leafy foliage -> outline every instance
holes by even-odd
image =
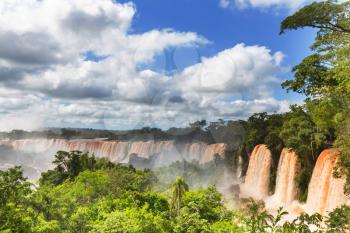
[[[342,4],[337,4],[337,1],[331,0],[325,1],[312,3],[306,6],[291,16],[287,17],[281,24],[281,34],[288,30],[294,30],[300,28],[307,27],[311,27],[320,29],[328,32],[330,31],[346,33],[350,33],[350,28],[348,27],[346,15],[349,3],[345,2]]]
[[[155,176],[148,170],[141,171],[127,166],[116,165],[107,167],[101,166],[97,168],[81,171],[74,177],[68,178],[59,184],[50,183],[41,185],[35,189],[31,189],[32,184],[28,183],[24,177],[19,167],[12,168],[6,171],[0,171],[0,191],[6,195],[0,195],[0,232],[39,232],[43,233],[66,232],[107,232],[128,233],[159,232],[169,233],[206,232],[210,233],[247,232],[313,232],[307,227],[311,224],[315,226],[319,232],[337,232],[348,228],[350,219],[349,207],[344,206],[333,211],[325,219],[325,224],[327,228],[323,229],[321,222],[322,218],[318,215],[303,215],[293,222],[287,222],[282,224],[281,220],[286,213],[281,208],[275,217],[267,213],[262,204],[249,200],[240,213],[227,210],[223,204],[221,195],[214,186],[199,190],[189,190],[184,178],[178,177],[173,184],[171,195],[152,191]],[[85,166],[87,160],[79,160],[78,168]],[[70,164],[75,158],[71,157],[64,160]],[[90,162],[93,157],[87,155]],[[95,159],[98,165],[100,159]],[[60,162],[55,166],[61,166]]]
[[[166,226],[163,221],[159,216],[155,216],[153,213],[148,211],[147,208],[138,209],[136,208],[127,208],[120,211],[115,211],[107,215],[105,220],[92,228],[91,232],[96,233],[103,233],[107,232],[114,233],[143,233],[141,232],[158,233],[167,232]]]
[[[176,177],[176,179],[172,186],[172,207],[176,212],[178,214],[180,213],[180,209],[182,204],[182,199],[185,193],[188,191],[189,187],[186,183],[182,177]]]
[[[321,138],[327,143],[335,140],[334,144],[341,151],[335,176],[345,176],[347,181],[345,189],[346,194],[350,194],[350,133],[349,129],[350,103],[350,81],[349,77],[350,69],[350,61],[349,57],[350,47],[350,1],[339,2],[330,0],[328,1],[316,2],[304,7],[294,14],[286,18],[281,25],[281,33],[291,30],[295,30],[300,28],[309,27],[318,29],[317,35],[314,42],[311,47],[314,53],[303,60],[299,65],[295,66],[293,70],[295,75],[294,79],[285,81],[282,85],[285,89],[304,93],[307,97],[306,106],[309,111],[308,113],[314,122],[317,133],[322,132],[327,132]]]
[[[329,213],[328,218],[327,216],[325,222],[327,226],[327,232],[332,233],[340,232],[349,233],[350,231],[350,207],[348,206],[342,206]]]
[[[84,153],[80,151],[73,151],[69,152],[63,151],[58,151],[55,156],[53,164],[57,166],[53,169],[43,173],[41,178],[39,181],[41,185],[46,185],[50,184],[57,185],[63,183],[67,179],[72,179],[76,177],[80,172],[87,170],[93,171],[98,169],[105,168],[112,168],[116,165],[105,159],[100,159],[96,160],[95,156],[89,156],[89,153]]]
[[[271,168],[270,185],[269,187],[270,191],[273,191],[275,187],[276,173],[280,154],[285,144],[280,135],[285,117],[285,114],[272,114],[270,115],[265,112],[263,113],[257,113],[248,118],[247,122],[245,123],[246,133],[246,139],[243,146],[247,149],[247,154],[250,154],[256,145],[261,144],[266,144],[270,150],[272,154],[273,158],[273,165]]]
[[[31,219],[33,215],[32,211],[27,207],[31,205],[30,195],[31,193],[31,184],[27,182],[25,178],[23,177],[23,173],[20,167],[9,168],[7,171],[0,171],[0,232],[8,231],[9,232],[26,232],[31,226]]]

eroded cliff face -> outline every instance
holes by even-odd
[[[339,153],[336,149],[329,149],[323,151],[318,158],[312,176],[309,186],[308,192],[308,196],[307,201],[305,207],[305,211],[312,213],[317,212],[321,214],[325,214],[329,211],[344,204],[349,203],[349,200],[343,192],[345,181],[343,178],[338,179],[333,176],[334,167],[335,167]]]
[[[272,163],[272,156],[270,151],[266,145],[261,144],[256,146],[253,151],[250,157],[249,162],[248,168],[244,183],[241,187],[241,197],[252,197],[256,199],[264,199],[268,194],[270,175],[270,171]]]

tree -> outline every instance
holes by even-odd
[[[192,212],[186,207],[182,208],[175,220],[173,224],[174,233],[182,233],[186,232],[197,233],[212,233],[211,228],[210,230],[210,225],[207,220],[200,218],[200,216],[198,212]]]
[[[282,21],[280,34],[284,33],[287,30],[293,30],[305,27],[311,27],[315,28],[320,29],[321,32],[329,33],[330,32],[337,32],[341,33],[350,34],[350,30],[347,19],[346,12],[349,6],[349,3],[345,2],[342,4],[337,4],[337,1],[331,0],[321,2],[315,2],[311,4],[306,6],[291,16],[287,17],[283,22]]]
[[[23,177],[23,172],[20,167],[15,167],[9,169],[5,171],[0,171],[0,232],[19,232],[21,233],[30,232],[30,228],[32,225],[34,217],[31,208],[31,202],[30,195],[32,192],[30,183],[25,180],[27,179]]]
[[[189,124],[191,128],[202,129],[207,125],[207,124],[206,120],[200,120],[202,121],[197,121]]]
[[[208,188],[203,190],[198,190],[186,192],[182,200],[183,206],[187,207],[191,213],[197,212],[200,218],[204,219],[210,223],[212,223],[220,220],[221,217],[224,217],[224,208],[221,202],[221,194],[216,189],[212,186]]]
[[[317,159],[318,154],[317,147],[318,143],[322,144],[322,142],[316,141],[315,134],[317,130],[315,125],[310,116],[301,106],[291,106],[291,109],[287,116],[282,128],[280,135],[284,142],[287,147],[295,150],[299,156],[303,156],[301,159],[306,162],[313,166]]]
[[[304,213],[298,217],[291,222],[285,222],[281,228],[276,232],[287,233],[295,233],[293,232],[300,233],[322,233],[323,231],[321,224],[323,219],[321,215],[317,213],[312,215],[311,215]]]
[[[315,41],[311,47],[315,53],[307,57],[298,65],[293,68],[295,75],[294,80],[289,80],[283,83],[284,88],[302,93],[312,97],[323,97],[330,94],[335,94],[334,91],[339,88],[346,91],[345,94],[349,92],[349,88],[345,84],[349,82],[347,75],[350,69],[349,65],[348,52],[350,48],[349,37],[350,39],[350,23],[349,16],[350,2],[346,2],[339,4],[333,0],[327,0],[329,1],[315,2],[303,8],[291,16],[287,17],[281,24],[281,33],[285,33],[288,30],[294,30],[306,27],[310,27],[319,29]],[[343,93],[335,91],[339,94]]]
[[[265,112],[263,113],[256,113],[249,117],[247,122],[246,129],[247,134],[246,137],[246,142],[248,150],[251,152],[256,145],[264,143],[264,141],[267,131],[267,126],[266,122],[268,114]]]
[[[177,215],[179,215],[182,202],[182,199],[184,195],[189,189],[188,185],[187,184],[183,178],[178,176],[175,181],[172,185],[172,200],[171,205],[172,203],[172,208],[176,211]]]
[[[61,130],[61,134],[63,138],[69,140],[74,137],[79,135],[80,133],[77,131],[69,129],[64,128],[62,129]]]
[[[243,233],[245,232],[243,228],[244,227],[238,226],[238,224],[233,224],[232,220],[224,220],[216,222],[211,225],[212,232],[217,233],[232,233],[230,232],[239,233]]]
[[[335,173],[336,176],[345,176],[347,181],[344,192],[350,195],[350,132],[348,127],[350,120],[350,80],[349,76],[350,70],[350,61],[349,57],[350,49],[350,2],[346,1],[342,3],[332,0],[320,2],[315,2],[301,9],[293,15],[286,18],[281,25],[281,34],[289,30],[295,30],[300,28],[309,27],[318,29],[317,35],[314,42],[311,47],[314,53],[306,58],[298,65],[293,68],[295,79],[284,82],[282,86],[288,90],[292,90],[305,94],[309,99],[307,103],[312,118],[319,129],[326,130],[331,134],[335,132],[336,139],[334,145],[338,147],[340,151],[340,155]],[[322,108],[322,112],[317,110]],[[330,128],[325,129],[325,126]]]
[[[296,178],[298,190],[298,196],[300,201],[305,201],[307,197],[307,191],[309,182],[311,178],[312,172],[318,156],[321,151],[327,146],[324,142],[324,137],[323,133],[319,131],[312,119],[310,115],[305,111],[303,107],[299,106],[291,106],[291,109],[289,113],[287,113],[285,121],[282,128],[280,132],[280,136],[283,140],[287,148],[293,149],[297,154],[301,163],[301,169]]]
[[[305,213],[303,213],[293,220],[289,221],[285,219],[282,221],[283,217],[289,213],[280,208],[278,209],[276,215],[271,215],[265,210],[263,202],[256,202],[252,199],[247,199],[244,208],[245,216],[242,217],[242,221],[244,225],[245,232],[260,233],[270,232],[277,233],[313,233],[348,232],[349,218],[348,207],[339,208],[330,213],[323,224],[323,217],[318,213],[310,215]]]
[[[107,232],[112,233],[141,233],[145,232],[150,233],[161,233],[170,232],[170,229],[165,227],[166,225],[164,220],[159,216],[153,214],[147,210],[147,208],[138,209],[134,208],[127,208],[120,211],[118,210],[111,213],[106,216],[106,219],[99,224],[95,226],[91,232],[96,233],[103,233]]]
[[[327,233],[334,233],[338,232],[349,233],[350,231],[350,206],[342,206],[335,209],[326,217],[325,222],[327,226]]]
[[[243,210],[246,216],[243,219],[246,225],[248,231],[254,233],[262,233],[266,232],[269,227],[269,222],[272,220],[273,216],[268,213],[264,208],[265,207],[263,201],[255,202],[252,198],[248,198],[250,199],[244,200],[244,205]]]
[[[126,208],[134,208],[138,209],[147,208],[147,212],[151,213],[155,216],[159,214],[166,213],[169,209],[168,204],[168,200],[161,196],[149,191],[152,185],[154,177],[151,172],[147,170],[141,171],[128,166],[115,165],[111,168],[100,167],[95,164],[93,170],[87,169],[81,172],[73,179],[67,179],[59,185],[54,185],[50,184],[40,186],[33,195],[33,208],[37,214],[38,218],[35,222],[36,228],[42,230],[57,226],[58,228],[57,232],[88,232],[96,225],[102,221],[105,221],[105,216],[117,210],[122,210]]]
[[[98,169],[105,168],[112,168],[116,166],[116,165],[106,159],[97,159],[93,156],[90,156],[89,153],[84,153],[80,151],[73,151],[69,152],[63,151],[59,151],[55,154],[55,158],[53,162],[55,168],[46,172],[42,173],[39,183],[42,185],[52,184],[57,186],[67,179],[72,179],[78,176],[80,172],[87,170],[94,171]]]

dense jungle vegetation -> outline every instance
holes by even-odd
[[[131,166],[124,166],[112,163],[104,159],[97,159],[87,154],[79,152],[61,152],[56,153],[54,162],[55,168],[42,174],[37,186],[26,181],[19,166],[0,172],[0,232],[16,232],[20,233],[33,232],[106,232],[125,233],[192,232],[197,233],[206,232],[221,233],[241,232],[350,232],[350,207],[343,206],[336,209],[323,219],[320,214],[311,215],[303,214],[297,219],[291,222],[282,223],[281,219],[287,213],[280,210],[275,217],[265,212],[263,203],[250,200],[242,201],[240,211],[233,211],[225,208],[221,195],[213,185],[205,189],[191,189],[182,177],[176,177],[170,185],[162,185],[158,183],[155,174],[149,170],[137,170]],[[157,191],[154,191],[157,183]]]

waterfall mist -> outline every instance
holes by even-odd
[[[21,151],[16,150],[12,147],[7,145],[0,145],[0,170],[4,170],[16,166],[21,166],[23,169],[24,176],[29,178],[27,179],[32,182],[36,182],[40,178],[41,172],[48,170],[52,167],[52,157],[48,156],[44,153],[37,153]]]
[[[142,141],[112,141],[104,139],[75,139],[77,140],[35,138],[37,139],[4,140],[0,140],[1,149],[0,154],[0,160],[3,165],[4,169],[16,165],[21,165],[24,169],[24,175],[29,177],[31,181],[35,181],[40,177],[40,173],[51,168],[55,153],[60,150],[67,151],[78,151],[87,152],[99,158],[106,158],[113,162],[125,164],[130,164],[139,169],[152,169],[155,173],[158,179],[157,188],[162,189],[169,187],[171,183],[175,180],[176,176],[183,176],[192,188],[205,188],[211,185],[215,185],[220,192],[230,195],[238,191],[237,186],[242,169],[240,168],[242,159],[238,155],[231,152],[227,154],[226,143],[207,144],[199,141],[188,143],[171,140],[161,141],[152,140]],[[228,156],[232,162],[228,162]]]

